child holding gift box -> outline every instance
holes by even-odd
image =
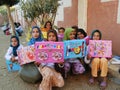
[[[96,76],[97,78],[98,76],[98,71],[101,71],[100,75],[102,78],[102,82],[100,84],[101,87],[104,88],[107,86],[106,78],[108,70],[108,59],[106,58],[98,58],[100,57],[96,58],[90,57],[92,56],[88,54],[86,58],[85,57],[85,61],[90,61],[91,59],[91,72],[92,76],[89,81],[90,84],[94,84]],[[94,30],[91,35],[91,39],[94,40],[101,40],[102,36],[101,32],[98,30]]]
[[[65,66],[64,67],[66,76],[67,78],[67,73],[71,70],[73,74],[80,74],[84,72],[85,70],[85,69],[81,63],[77,58],[73,58],[65,60]],[[65,31],[64,36],[64,40],[74,40],[75,39],[75,35],[73,29],[71,28],[66,28]]]
[[[54,67],[55,64],[53,63],[41,63],[40,67],[39,68],[41,75],[42,73],[43,78],[41,84],[39,86],[39,90],[52,90],[52,88],[53,86],[58,87],[62,87],[64,85],[64,81],[62,75],[60,73],[56,72],[55,68]],[[47,33],[47,41],[51,41],[55,42],[58,41],[57,32],[54,30],[49,30]]]
[[[87,36],[87,33],[83,30],[85,29],[79,28],[78,28],[76,36],[77,39],[84,39],[86,41],[86,45],[88,45],[89,40],[89,36]],[[84,62],[84,58],[85,57],[81,58],[80,59],[83,64],[85,68],[86,72],[90,70],[89,65]]]
[[[31,83],[35,83],[43,78],[40,77],[42,77],[37,67],[34,63],[34,62],[30,63],[29,63],[22,65],[21,69],[19,73],[21,78],[25,81]],[[43,40],[41,31],[39,27],[37,26],[33,26],[32,28],[31,35],[32,33],[32,37],[28,43],[28,45],[30,45],[34,46],[35,42],[42,42]]]
[[[6,54],[5,55],[6,63],[8,67],[9,72],[10,71],[14,71],[15,70],[15,71],[20,69],[20,65],[16,62],[18,62],[18,59],[17,50],[19,50],[23,47],[22,46],[19,41],[19,38],[16,36],[12,36],[10,39],[10,47],[8,49]],[[15,68],[15,67],[16,67],[17,68]]]

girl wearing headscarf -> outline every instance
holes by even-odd
[[[34,26],[33,25],[32,30],[31,34],[32,32],[32,37],[28,43],[28,45],[32,45],[36,43],[34,42],[39,42],[43,41],[42,34],[42,33],[39,27],[38,26]]]
[[[77,58],[71,58],[66,60],[65,59],[65,63],[64,67],[66,76],[67,78],[67,73],[70,71],[72,71],[72,74],[82,74],[85,70],[85,69],[81,63]],[[75,39],[75,35],[73,29],[71,28],[66,28],[65,30],[64,37],[64,41],[67,40],[74,40]]]
[[[38,69],[36,64],[38,63],[34,62],[36,63],[32,62],[30,63],[29,63],[22,65],[21,69],[19,73],[21,78],[25,81],[31,83],[35,83],[40,80],[42,79],[41,76],[41,75]],[[32,28],[31,35],[32,33],[32,37],[28,43],[29,47],[30,45],[34,46],[35,42],[42,42],[43,40],[41,31],[39,27],[37,26],[33,26]]]
[[[10,66],[12,70],[13,64],[14,62],[18,62],[18,59],[17,50],[20,50],[23,46],[20,44],[19,39],[17,36],[11,36],[10,41],[10,47],[8,49],[6,54],[5,55],[6,63],[10,65]]]
[[[89,81],[89,84],[94,84],[95,82],[95,78],[99,77],[98,76],[98,71],[102,71],[100,73],[101,79],[102,77],[102,82],[100,83],[100,87],[105,88],[107,85],[106,76],[107,78],[108,66],[108,59],[106,58],[98,58],[100,57],[96,58],[90,57],[92,56],[88,54],[86,58],[85,59],[91,62],[91,74],[92,76]],[[94,30],[91,35],[91,40],[101,40],[102,36],[101,32],[98,30]]]

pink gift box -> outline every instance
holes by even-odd
[[[63,42],[36,42],[35,45],[35,51],[36,61],[41,63],[45,63],[43,62],[48,63],[54,63],[57,62],[55,63],[64,62],[64,54],[63,49],[64,45]]]
[[[18,59],[20,60],[18,60],[20,64],[21,65],[33,62],[35,61],[34,49],[35,51],[34,46],[27,46],[25,47],[24,47],[18,51]]]
[[[89,43],[89,54],[93,57],[106,57],[111,58],[112,56],[112,41],[108,40],[90,40]]]

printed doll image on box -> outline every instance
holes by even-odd
[[[38,55],[40,60],[44,61],[48,59],[48,54],[45,52],[39,52],[39,54]]]
[[[62,59],[62,53],[58,52],[53,52],[55,53],[52,53],[53,60],[58,60]]]
[[[35,59],[34,52],[34,48],[30,47],[30,51],[26,52],[26,53],[28,60],[32,60]]]

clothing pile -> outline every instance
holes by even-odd
[[[114,64],[120,64],[120,56],[114,56],[112,59],[111,63]]]

